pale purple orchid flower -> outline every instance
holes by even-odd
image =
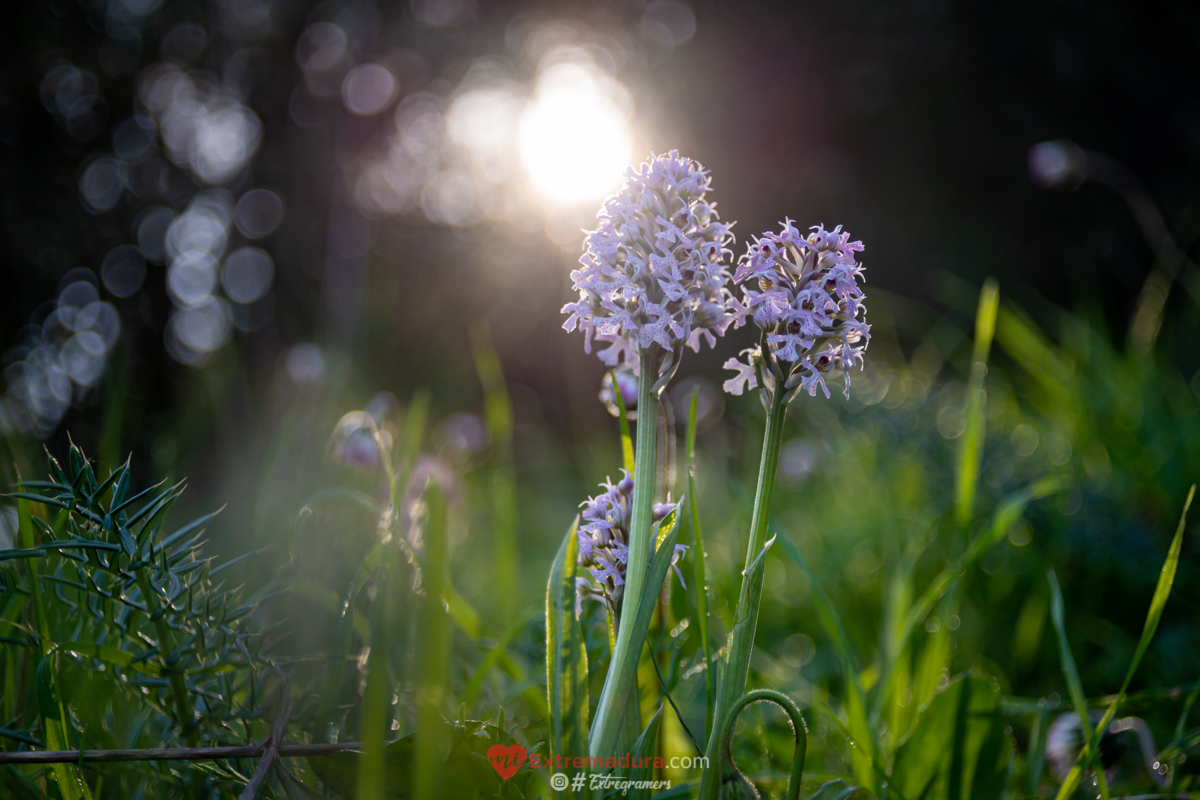
[[[748,316],[765,332],[766,359],[760,347],[742,352],[747,360],[730,359],[723,365],[737,374],[723,384],[726,391],[735,395],[759,386],[760,369],[775,365],[785,383],[784,391],[798,388],[813,396],[820,388],[827,398],[831,395],[823,377],[835,369],[845,375],[845,396],[849,396],[851,367],[861,364],[870,335],[860,282],[863,278],[863,268],[855,258],[864,248],[860,241],[851,241],[840,225],[830,231],[815,225],[807,236],[801,234],[790,219],[783,221],[780,233],[766,232],[750,244],[733,277],[741,285],[743,302],[732,308],[738,324]]]
[[[712,347],[731,325],[745,320],[727,305],[732,295],[728,289],[733,223],[719,223],[714,203],[705,200],[712,180],[699,163],[682,157],[674,150],[627,170],[621,190],[606,200],[599,211],[597,229],[587,234],[581,268],[570,273],[579,298],[561,309],[569,315],[563,327],[569,332],[578,327],[585,334],[585,351],[590,353],[593,339],[610,345],[597,354],[608,367],[626,364],[637,367],[642,353],[656,344],[668,353],[675,353],[685,345],[698,352],[702,338]],[[660,376],[678,359],[665,357],[659,369]]]
[[[605,603],[614,620],[618,619],[625,581],[625,571],[628,561],[629,523],[632,503],[633,485],[632,475],[622,469],[624,476],[615,483],[607,480],[600,485],[604,491],[581,504],[583,509],[578,534],[578,565],[586,567],[592,579],[577,576],[577,614],[581,613],[583,598],[593,599]],[[656,526],[661,525],[663,520],[678,509],[683,500],[672,502],[668,496],[667,502],[654,504],[653,519]],[[677,565],[688,549],[686,545],[676,545],[672,558],[672,567],[683,584],[683,576]],[[657,541],[657,535],[652,535],[651,546]]]

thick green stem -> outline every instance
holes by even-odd
[[[781,392],[776,392],[767,419],[749,540],[746,553],[746,563],[730,646],[718,687],[715,720],[705,749],[711,763],[718,763],[720,742],[716,733],[722,730],[731,709],[745,690],[761,598],[764,569],[750,569],[765,544],[772,496],[774,488],[784,428],[786,405]],[[715,770],[707,770],[702,777],[700,798],[716,797],[718,775]]]
[[[611,664],[598,704],[590,736],[589,749],[592,756],[607,756],[616,739],[626,707],[626,697],[636,680],[636,670],[621,669],[630,647],[642,647],[642,638],[633,639],[633,623],[645,583],[651,548],[652,509],[656,479],[657,439],[654,385],[659,348],[655,347],[642,354],[639,380],[637,432],[635,446],[634,486],[628,560],[621,612]]]

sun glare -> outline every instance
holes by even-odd
[[[582,202],[601,198],[616,188],[630,158],[631,142],[626,110],[610,84],[611,80],[589,64],[559,63],[546,69],[539,80],[535,96],[521,117],[518,132],[518,142],[521,158],[535,186],[547,199],[564,202]]]

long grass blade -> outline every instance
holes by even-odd
[[[459,697],[459,701],[469,708],[473,706],[479,695],[485,681],[492,671],[503,659],[507,648],[516,637],[526,629],[536,613],[536,606],[532,606],[522,613],[499,639],[472,673]]]
[[[984,412],[985,408],[984,379],[987,372],[987,361],[995,329],[998,306],[998,283],[993,279],[988,279],[981,290],[976,319],[975,338],[969,382],[965,429],[962,435],[956,473],[956,520],[960,526],[964,526],[970,521],[985,436]]]
[[[897,637],[892,657],[885,666],[872,714],[872,719],[878,719],[882,712],[883,702],[891,689],[899,657],[904,651],[918,623],[924,620],[955,579],[992,547],[1002,541],[1024,512],[1030,502],[1060,491],[1065,485],[1065,480],[1057,475],[1038,480],[1008,496],[998,505],[987,528],[969,545],[963,554],[934,578],[911,609]]]
[[[425,541],[423,578],[425,591],[420,620],[419,652],[418,724],[414,796],[417,800],[429,800],[440,796],[445,730],[442,718],[447,697],[450,648],[450,624],[443,606],[446,536],[446,507],[441,487],[435,483],[430,485],[426,495],[429,512]]]
[[[500,360],[495,352],[487,326],[482,324],[474,332],[472,341],[477,372],[484,389],[485,418],[492,441],[491,485],[493,558],[495,597],[494,618],[505,621],[512,618],[516,606],[518,563],[516,475],[513,452],[513,412]]]
[[[1090,730],[1090,717],[1078,670],[1066,636],[1064,603],[1060,587],[1055,573],[1052,568],[1048,573],[1051,595],[1051,618],[1057,634],[1061,663],[1070,698],[1083,730]],[[1099,771],[1096,776],[1103,800],[1108,800],[1103,771]],[[1089,764],[1092,743],[1085,739],[1081,755]],[[1070,795],[1064,795],[1060,787],[1059,797],[1064,798]]]
[[[1197,487],[1193,485],[1189,491],[1176,531],[1168,551],[1147,615],[1141,635],[1120,690],[1095,729],[1091,731],[1087,744],[1061,786],[1056,800],[1066,800],[1074,791],[1082,777],[1090,767],[1098,748],[1100,740],[1124,698],[1128,686],[1157,629],[1164,608],[1171,591],[1179,560],[1187,515]],[[1095,770],[1100,786],[1102,795],[1106,795],[1103,770]],[[1061,597],[1057,592],[1057,582],[1052,580],[1052,586],[1057,602],[1061,607]],[[1081,714],[1080,720],[1088,719]],[[1055,610],[1052,602],[1052,617]]]
[[[546,593],[546,637],[547,698],[550,711],[550,755],[572,758],[586,756],[588,725],[588,661],[582,629],[576,616],[576,576],[578,565],[578,516],[566,533],[552,567]]]
[[[708,603],[704,545],[698,507],[695,473],[695,442],[697,427],[698,387],[693,389],[690,405],[686,438],[689,515],[692,537],[691,555],[693,570],[693,592],[696,604],[698,628],[703,646],[705,661],[705,687],[706,709],[704,739],[709,737],[714,718],[715,708],[715,688],[712,673],[712,653],[709,623]]]
[[[357,800],[384,800],[385,769],[384,738],[389,713],[388,692],[390,668],[388,654],[388,610],[392,580],[378,581],[377,592],[370,610],[370,633],[366,683],[362,698],[359,740],[362,744],[362,757],[358,775]]]
[[[782,550],[808,577],[812,590],[812,597],[819,621],[832,641],[843,670],[845,685],[845,701],[843,710],[847,715],[848,731],[857,745],[853,752],[852,759],[858,779],[868,786],[877,786],[880,780],[874,765],[877,759],[875,728],[867,712],[865,693],[860,682],[858,670],[844,623],[833,602],[791,538],[775,519],[771,526],[785,534],[777,538]]]

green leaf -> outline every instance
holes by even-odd
[[[1156,631],[1164,608],[1171,591],[1179,560],[1186,520],[1196,489],[1194,484],[1190,489],[1156,587],[1137,647],[1117,696],[1091,734],[1088,742],[1060,788],[1056,800],[1066,800],[1074,791],[1082,777],[1090,767],[1102,736],[1123,699],[1129,684]],[[1058,616],[1062,615],[1061,600],[1056,581],[1051,573],[1052,590],[1058,606]],[[1102,795],[1107,793],[1102,770],[1096,770],[1097,778],[1100,783]],[[1065,648],[1065,635],[1060,632],[1060,640]],[[1079,719],[1084,720],[1089,718],[1081,714]],[[1057,617],[1054,624],[1059,627],[1060,623]],[[1055,609],[1052,603],[1052,617]]]
[[[65,729],[64,711],[58,691],[54,665],[55,654],[44,655],[39,661],[35,673],[35,681],[40,715],[42,719],[42,733],[45,739],[47,750],[65,750],[70,749]],[[50,770],[58,786],[60,792],[65,800],[79,800],[86,797],[90,799],[90,793],[74,767],[66,764],[53,764]]]
[[[371,617],[366,683],[361,702],[361,719],[359,740],[364,747],[355,796],[358,800],[384,800],[385,759],[383,747],[390,709],[388,687],[390,680],[388,633],[389,581],[381,581],[377,586],[377,594],[370,607]]]
[[[862,787],[848,785],[844,779],[835,779],[826,782],[819,787],[816,792],[811,795],[807,800],[846,800]]]
[[[149,487],[131,498],[122,501],[110,509],[109,513],[114,516],[134,504],[135,504],[155,491],[165,483],[165,480]],[[171,489],[161,495],[158,499],[169,494]],[[114,497],[114,504],[116,502]]]
[[[551,755],[572,758],[587,755],[589,699],[588,692],[588,662],[583,632],[576,614],[576,577],[578,565],[578,529],[579,519],[578,515],[568,529],[551,568],[546,594],[546,642],[547,696],[550,713],[550,728],[549,745]]]
[[[897,749],[888,788],[909,800],[993,800],[1002,792],[1009,744],[1003,733],[1004,725],[999,706],[1000,695],[992,681],[980,676],[966,676],[954,680],[918,712],[918,718],[912,733]]]
[[[153,551],[155,555],[162,551],[167,550],[175,544],[199,529],[210,520],[223,511],[224,507],[216,511],[205,515],[185,525],[159,542],[156,546],[155,544]],[[147,525],[151,524],[147,521]]]
[[[73,539],[51,541],[40,543],[39,548],[45,550],[80,549],[91,549],[118,552],[122,551],[120,545],[102,541],[72,538]]]
[[[115,486],[109,505],[111,514],[113,508],[119,506],[124,500],[129,488],[131,470],[129,466],[129,460],[127,460],[124,466],[119,469],[120,475]]]
[[[1050,711],[1041,708],[1036,714],[1033,728],[1031,732],[1027,760],[1027,776],[1028,780],[1027,791],[1028,795],[1036,795],[1041,782],[1045,761],[1047,733],[1050,722]]]
[[[1088,706],[1082,687],[1076,663],[1070,648],[1065,629],[1065,614],[1063,596],[1055,573],[1052,569],[1047,572],[1051,593],[1051,617],[1057,635],[1062,668],[1067,684],[1069,696],[1080,720],[1089,720]]]
[[[53,655],[47,655],[40,659],[37,666],[35,678],[38,703],[41,716],[46,720],[52,720],[58,722],[62,719],[57,691],[53,677]],[[51,734],[50,730],[53,726],[47,724],[47,736]]]
[[[434,482],[428,488],[426,497],[429,513],[424,546],[424,567],[422,571],[425,594],[420,613],[418,645],[419,663],[417,706],[419,740],[417,741],[414,792],[416,800],[431,800],[442,795],[444,773],[441,755],[444,751],[444,734],[441,722],[448,699],[448,684],[451,646],[449,621],[442,600],[444,592],[446,563],[446,507],[442,488]]]
[[[630,622],[632,639],[638,646],[627,648],[624,664],[612,663],[609,668],[610,673],[619,676],[619,680],[612,681],[611,689],[607,680],[605,689],[614,693],[613,704],[607,707],[618,711],[623,719],[629,694],[635,685],[636,670],[650,622],[657,605],[657,599],[670,566],[678,536],[678,528],[672,528],[653,556],[636,613]],[[613,720],[617,723],[601,734],[593,723],[589,749],[592,754],[613,754],[617,735],[620,729],[620,720]],[[627,595],[623,602],[628,603],[633,599]]]
[[[873,763],[876,757],[873,727],[866,711],[865,693],[859,680],[859,672],[844,623],[832,600],[790,537],[778,522],[773,520],[773,527],[785,534],[772,541],[778,541],[784,554],[805,573],[812,588],[812,598],[819,621],[832,641],[843,671],[845,683],[845,697],[844,710],[848,718],[848,727],[853,739],[858,745],[853,752],[854,766],[858,779],[870,787],[878,784],[878,776]]]
[[[158,665],[146,659],[135,661],[136,655],[112,646],[99,645],[92,642],[78,641],[73,641],[58,645],[58,649],[78,655],[94,658],[114,666],[133,670],[148,675],[160,675],[161,671]]]
[[[536,606],[531,606],[524,613],[520,615],[503,635],[498,640],[496,644],[472,672],[467,683],[459,696],[459,701],[469,708],[473,705],[479,694],[484,682],[496,665],[502,661],[508,647],[516,636],[525,631],[537,610]]]
[[[976,320],[976,329],[971,371],[968,386],[968,402],[966,410],[966,422],[961,442],[956,472],[956,521],[964,527],[970,520],[985,436],[985,397],[983,385],[987,370],[987,360],[994,332],[998,307],[998,283],[990,277],[984,284],[980,294]]]
[[[450,582],[446,581],[444,585],[444,599],[447,609],[458,628],[467,636],[473,639],[478,637],[480,633],[480,614],[471,604]]]
[[[1083,730],[1090,730],[1090,716],[1077,667],[1066,636],[1064,615],[1064,603],[1060,587],[1053,569],[1047,571],[1051,592],[1051,618],[1057,634],[1061,664],[1068,688],[1068,693]],[[1085,741],[1079,757],[1090,763],[1091,741]],[[1101,784],[1101,798],[1107,800],[1107,789],[1103,784],[1104,776],[1099,772],[1096,777]],[[1070,796],[1063,794],[1060,787],[1059,797],[1064,798]],[[1079,768],[1079,760],[1075,766]]]
[[[0,550],[0,561],[19,559],[45,557],[47,554],[46,550],[39,548],[18,548],[14,549]]]
[[[513,413],[501,363],[494,349],[486,322],[473,329],[472,342],[477,372],[484,389],[485,418],[491,439],[491,479],[494,605],[489,611],[493,619],[505,622],[513,618],[518,591],[514,581],[519,572],[518,557],[516,477],[513,452]]]
[[[1018,521],[1030,502],[1060,491],[1067,483],[1061,476],[1050,476],[1036,481],[1004,498],[997,507],[987,528],[969,544],[965,552],[935,577],[911,608],[897,636],[876,695],[873,717],[880,716],[883,703],[892,687],[898,659],[905,650],[916,626],[923,621],[952,583],[972,564],[991,548],[1003,540],[1013,525]]]
[[[715,685],[712,674],[712,656],[705,564],[705,552],[698,509],[695,473],[695,442],[697,427],[698,386],[693,389],[690,405],[686,438],[687,456],[688,494],[692,540],[691,557],[693,569],[693,584],[692,591],[695,601],[699,633],[702,642],[705,659],[705,697],[706,701],[705,736],[713,723],[715,708]]]
[[[632,782],[652,782],[654,778],[654,771],[651,760],[654,754],[664,706],[660,703],[657,710],[648,724],[634,743],[630,753],[631,763],[639,765],[630,769],[628,776]],[[650,800],[652,788],[635,788],[628,791],[628,797],[632,800]]]

